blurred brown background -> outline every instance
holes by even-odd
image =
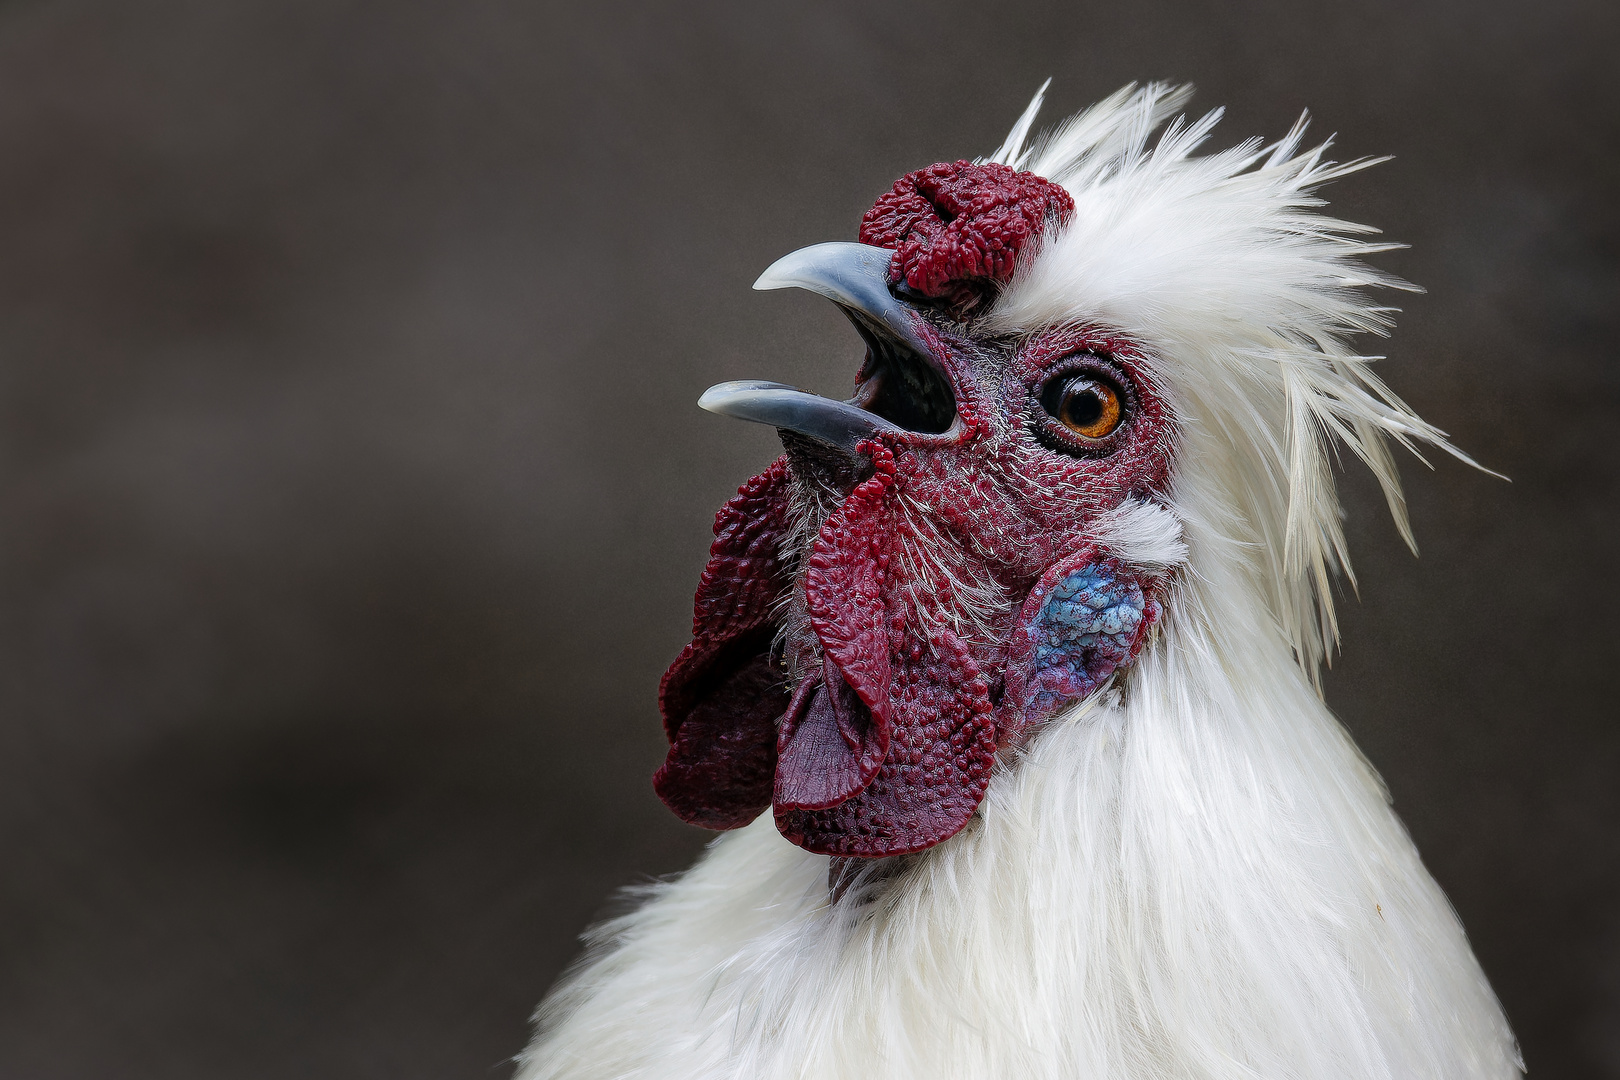
[[[1612,3],[1059,3],[547,5],[510,0],[11,0],[0,22],[0,1077],[504,1077],[528,1016],[613,888],[684,867],[705,840],[663,811],[647,782],[664,749],[654,707],[656,677],[683,642],[713,510],[775,451],[771,433],[699,414],[694,398],[721,378],[781,377],[835,393],[849,384],[859,349],[828,304],[747,287],[775,256],[812,241],[853,237],[861,211],[904,170],[993,149],[1044,77],[1056,76],[1045,119],[1057,119],[1132,79],[1192,79],[1200,107],[1231,106],[1217,143],[1281,132],[1307,106],[1344,157],[1393,152],[1396,162],[1333,187],[1334,210],[1415,244],[1382,264],[1430,288],[1406,306],[1385,374],[1411,403],[1512,484],[1445,462],[1405,468],[1423,558],[1405,554],[1364,476],[1345,479],[1361,583],[1327,695],[1391,785],[1400,811],[1463,918],[1540,1078],[1620,1077],[1620,732],[1615,571],[1620,358],[1620,6]]]

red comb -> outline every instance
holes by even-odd
[[[1063,188],[1039,176],[997,164],[937,163],[902,177],[864,216],[859,236],[861,243],[896,249],[889,276],[922,296],[943,300],[960,315],[969,314],[992,294],[994,287],[1011,279],[1019,252],[1051,222],[1065,223],[1074,210],[1073,199]]]

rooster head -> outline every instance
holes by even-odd
[[[697,596],[693,640],[664,676],[660,700],[671,748],[654,787],[684,820],[718,830],[743,826],[769,806],[783,835],[808,850],[851,858],[896,855],[936,845],[969,823],[997,766],[1059,712],[1143,667],[1236,621],[1283,647],[1313,679],[1336,638],[1331,580],[1349,567],[1332,470],[1340,447],[1371,467],[1409,543],[1398,475],[1385,440],[1461,454],[1390,391],[1348,339],[1387,330],[1393,309],[1371,301],[1365,287],[1412,288],[1361,260],[1392,247],[1367,227],[1318,215],[1320,187],[1377,159],[1337,164],[1303,145],[1304,118],[1286,137],[1197,156],[1221,112],[1189,122],[1177,115],[1190,87],[1130,86],[1031,141],[1040,93],[990,159],[938,164],[905,176],[866,213],[857,243],[824,243],[790,254],[765,271],[756,288],[807,288],[846,312],[867,347],[851,399],[837,402],[772,382],[722,383],[702,397],[705,409],[778,427],[786,453],[723,508]]]
[[[1177,426],[1156,382],[1152,357],[1139,343],[1102,326],[1065,323],[1034,333],[1003,333],[986,317],[1021,261],[1073,214],[1073,200],[1063,188],[1028,172],[959,160],[906,175],[865,214],[858,243],[823,243],[786,256],[766,271],[755,288],[801,287],[829,298],[847,314],[867,346],[852,398],[838,402],[773,382],[735,382],[713,387],[699,403],[712,411],[777,426],[787,452],[720,510],[714,545],[697,594],[694,639],[664,677],[661,702],[671,747],[654,785],[666,803],[688,822],[716,829],[741,827],[771,805],[782,834],[811,851],[843,856],[886,856],[928,848],[961,830],[982,799],[997,757],[1066,705],[1094,692],[1138,653],[1158,615],[1166,567],[1133,561],[1109,543],[1124,518],[1152,517],[1163,497]]]

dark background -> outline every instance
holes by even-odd
[[[1430,3],[721,4],[553,6],[511,0],[23,2],[0,4],[0,1077],[501,1077],[527,1037],[526,1019],[613,888],[686,866],[705,839],[664,812],[647,782],[664,749],[653,702],[657,675],[682,644],[713,510],[775,452],[772,434],[698,413],[696,395],[721,378],[776,377],[839,393],[857,364],[856,340],[828,304],[747,287],[773,258],[807,242],[853,237],[860,213],[902,171],[993,149],[1047,74],[1050,122],[1134,79],[1192,79],[1200,107],[1231,106],[1216,143],[1281,132],[1307,106],[1344,157],[1392,152],[1398,160],[1331,188],[1334,210],[1415,245],[1382,264],[1430,288],[1406,307],[1385,373],[1409,402],[1512,484],[1448,462],[1404,466],[1423,559],[1406,555],[1363,475],[1345,478],[1362,594],[1344,603],[1345,647],[1326,685],[1464,920],[1540,1078],[1620,1076],[1620,725],[1617,721],[1616,439],[1620,400],[1620,4]]]

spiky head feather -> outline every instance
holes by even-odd
[[[1312,678],[1336,642],[1332,579],[1341,571],[1353,580],[1332,473],[1334,448],[1342,446],[1373,470],[1403,539],[1414,544],[1388,439],[1414,451],[1424,442],[1468,461],[1439,430],[1416,416],[1371,369],[1377,357],[1360,354],[1349,343],[1356,334],[1386,335],[1395,310],[1379,302],[1371,288],[1417,291],[1415,286],[1363,263],[1364,256],[1404,246],[1375,239],[1378,229],[1321,215],[1320,186],[1386,159],[1327,160],[1331,140],[1304,151],[1305,117],[1279,142],[1251,139],[1225,151],[1195,157],[1223,113],[1219,108],[1190,123],[1178,115],[1192,87],[1153,83],[1126,87],[1037,139],[1028,138],[1046,88],[1042,87],[1004,145],[987,160],[1034,173],[1065,187],[1076,208],[1019,267],[987,317],[996,329],[1012,333],[1064,323],[1096,324],[1130,334],[1155,356],[1155,377],[1175,406],[1185,434],[1174,499],[1186,518],[1211,528],[1207,539],[1247,551],[1276,618]]]

